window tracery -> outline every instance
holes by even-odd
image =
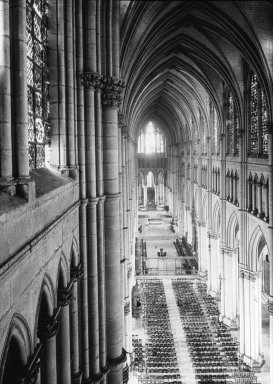
[[[227,97],[226,119],[226,123],[227,143],[227,153],[230,154],[237,155],[239,152],[239,123],[238,114],[235,106],[234,99],[230,91],[229,90]]]
[[[48,32],[47,20],[48,12],[48,3],[44,0],[27,0],[27,18],[26,22],[27,54],[27,83],[28,105],[28,131],[29,153],[29,165],[31,169],[43,167],[45,164],[45,146],[49,138],[49,127],[48,120],[49,110],[48,89],[49,85],[48,66],[48,52],[47,48]]]
[[[152,122],[149,122],[149,123],[145,128],[141,130],[138,140],[138,153],[164,153],[165,151],[165,139],[161,132],[158,128],[154,126]]]
[[[259,156],[257,155],[268,156],[268,117],[266,101],[265,96],[256,74],[252,72],[250,83],[250,116],[249,139],[249,154]]]

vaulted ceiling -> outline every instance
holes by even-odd
[[[207,119],[209,115],[209,104],[213,103],[222,122],[223,95],[227,86],[232,92],[240,114],[243,109],[244,78],[246,73],[245,67],[250,67],[256,72],[268,95],[272,94],[273,49],[272,45],[273,19],[273,8],[268,1],[131,1],[121,0],[120,12],[121,32],[121,76],[125,79],[126,83],[122,108],[131,136],[135,141],[139,131],[149,120],[153,120],[165,133],[169,143],[187,142],[191,137],[193,127],[198,127],[200,112]]]

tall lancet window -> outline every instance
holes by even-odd
[[[213,132],[212,149],[212,153],[214,154],[218,154],[219,152],[219,121],[217,112],[215,108],[213,110]]]
[[[249,141],[249,149],[250,155],[268,155],[268,117],[266,101],[264,93],[261,86],[255,73],[252,73],[251,77],[250,86],[250,118]]]
[[[237,155],[239,152],[239,123],[238,114],[235,106],[234,99],[230,91],[229,91],[227,96],[226,113],[226,123],[227,145],[227,153],[230,154]]]
[[[27,64],[28,120],[29,161],[30,169],[39,168],[45,166],[45,146],[48,140],[49,133],[48,118],[49,111],[48,90],[49,83],[48,80],[48,57],[47,42],[48,28],[47,24],[48,14],[48,3],[44,0],[27,0],[27,28],[26,32],[27,44]]]
[[[206,154],[207,150],[207,127],[205,119],[203,115],[201,115],[200,118],[201,129],[202,135],[202,153],[205,154]]]
[[[149,122],[147,126],[143,129],[142,129],[138,138],[138,153],[144,153],[148,154],[155,153],[164,153],[165,151],[165,139],[160,130],[156,127],[154,125],[152,122]]]

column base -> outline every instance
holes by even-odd
[[[35,181],[29,178],[23,178],[23,177],[17,179],[16,190],[17,194],[22,197],[26,199],[29,203],[33,203],[36,199],[36,194]]]
[[[261,353],[256,361],[254,358],[253,360],[253,358],[246,355],[244,355],[242,356],[243,360],[243,362],[256,372],[259,373],[260,373],[262,368],[265,363],[264,357]]]
[[[206,280],[208,279],[208,275],[207,271],[199,271],[198,274],[201,279]]]
[[[240,318],[236,317],[232,319],[228,317],[221,315],[220,316],[220,321],[222,322],[229,327],[230,327],[231,330],[234,331],[239,329],[239,319]]]
[[[11,196],[15,196],[16,194],[16,183],[14,179],[0,179],[0,190],[1,190],[7,193]]]

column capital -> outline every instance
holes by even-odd
[[[58,305],[60,305],[62,307],[69,305],[72,299],[73,295],[71,288],[72,288],[73,284],[69,284],[66,288],[58,290]]]
[[[102,75],[98,74],[100,73],[92,72],[86,72],[88,71],[84,72],[80,75],[81,79],[81,82],[84,87],[91,89],[95,91],[99,91],[101,87]]]
[[[84,268],[82,264],[80,263],[76,266],[71,266],[70,271],[71,280],[74,282],[75,282],[81,278],[82,278],[84,272]]]
[[[214,232],[210,231],[208,231],[207,234],[208,238],[210,238],[216,240],[220,237],[220,235]]]
[[[99,198],[95,197],[90,197],[92,198],[88,198],[88,205],[92,207],[95,207],[97,204],[99,200]]]
[[[82,382],[82,376],[83,372],[81,371],[78,372],[73,374],[72,373],[72,378],[71,383],[74,384],[81,384]]]
[[[98,204],[102,204],[101,205],[105,202],[106,196],[107,195],[102,195],[104,196],[99,196]]]
[[[240,277],[254,282],[255,281],[256,281],[259,276],[260,271],[253,271],[246,269],[240,269],[239,274],[240,272]]]
[[[57,310],[56,314],[52,317],[41,322],[41,324],[38,329],[37,334],[40,340],[41,339],[48,339],[54,337],[57,333],[59,329],[59,324],[60,326],[58,319],[60,311],[61,310]]]
[[[124,305],[124,315],[126,316],[130,314],[130,302],[125,302]]]
[[[123,79],[112,77],[103,76],[101,80],[102,100],[102,107],[118,107],[121,103],[122,99],[121,94],[125,86],[125,82]]]
[[[273,296],[269,295],[268,298],[268,310],[270,315],[273,316]]]

